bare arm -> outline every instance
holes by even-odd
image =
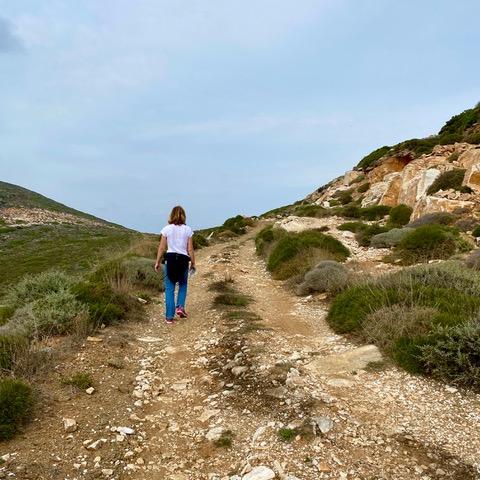
[[[156,258],[155,269],[157,273],[160,268],[161,262],[162,257],[167,248],[167,242],[166,237],[162,236],[159,245]]]
[[[190,257],[191,265],[192,268],[195,268],[195,256],[192,237],[190,237],[188,243],[187,249],[189,257]]]

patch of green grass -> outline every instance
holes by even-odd
[[[294,207],[292,214],[301,217],[307,217],[322,218],[330,215],[330,212],[326,209],[318,205],[312,204],[308,204],[304,205],[301,205]]]
[[[219,293],[231,293],[235,291],[234,287],[234,283],[233,280],[227,279],[222,279],[224,280],[219,280],[211,283],[208,287],[208,291],[213,291]]]
[[[72,386],[80,390],[86,390],[94,385],[93,379],[89,373],[83,372],[77,372],[68,377],[64,377],[61,381],[63,385]]]
[[[9,379],[2,379],[0,382],[0,440],[6,440],[11,439],[18,430],[30,417],[33,409],[34,399],[32,388],[27,384],[19,380]]]
[[[278,437],[281,441],[289,443],[296,439],[297,433],[296,429],[286,428],[280,428],[277,432]]]
[[[228,306],[243,307],[249,305],[253,300],[252,298],[246,295],[233,291],[231,292],[218,294],[214,299],[214,305],[219,306]]]

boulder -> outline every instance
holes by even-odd
[[[259,466],[254,468],[248,473],[242,477],[242,480],[270,480],[275,478],[275,472],[271,469],[265,466]]]
[[[416,203],[410,220],[414,220],[427,214],[438,212],[446,212],[451,213],[460,208],[466,208],[474,210],[475,202],[471,201],[450,199],[451,198],[445,198],[434,196],[426,196]]]

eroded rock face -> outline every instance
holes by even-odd
[[[333,181],[325,188],[310,195],[307,199],[317,204],[328,208],[338,190],[353,189],[352,195],[354,200],[361,200],[362,207],[366,207],[379,204],[393,207],[403,203],[413,208],[413,218],[437,211],[452,212],[459,208],[467,208],[473,211],[480,210],[480,146],[463,143],[457,143],[452,145],[439,145],[434,148],[431,154],[414,159],[405,152],[382,160],[381,163],[366,173],[364,181],[357,181],[363,173],[358,171],[349,171],[343,176]],[[466,169],[463,185],[471,189],[472,193],[453,191],[440,191],[431,196],[427,194],[429,188],[440,174],[453,169]],[[369,187],[366,191],[358,192],[357,187],[368,182]]]

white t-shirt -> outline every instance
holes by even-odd
[[[178,225],[170,224],[161,229],[161,234],[167,239],[167,243],[168,247],[167,252],[172,253],[177,253],[185,255],[189,255],[187,249],[189,238],[193,236],[193,231],[190,226],[184,225]]]

